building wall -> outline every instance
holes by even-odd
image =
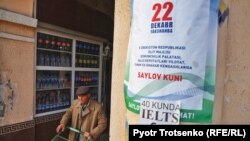
[[[223,0],[229,8],[230,12],[228,19],[218,30],[218,46],[217,55],[216,90],[214,104],[213,124],[250,124],[250,97],[249,92],[250,90],[249,85],[250,81],[249,58],[250,51],[249,47],[250,31],[249,24],[250,26],[250,18],[249,20],[250,9],[248,8],[250,4],[250,0]],[[115,0],[115,10],[114,43],[113,42],[114,47],[112,83],[111,112],[110,137],[110,141],[121,141],[126,140],[125,130],[126,126],[125,124],[127,115],[133,117],[134,115],[126,111],[124,102],[123,87],[126,55],[127,51],[130,26],[130,0]],[[131,121],[132,123],[136,121],[137,120]]]
[[[33,4],[33,0],[27,0],[21,1],[15,0],[11,1],[5,0],[1,0],[0,3],[0,71],[1,97],[6,105],[4,117],[0,119],[0,140],[21,140],[34,141],[34,122],[33,118],[34,112],[34,88],[35,84],[34,81],[35,71],[34,67],[35,61],[35,52],[34,48],[35,46],[34,42],[37,20],[32,18]]]
[[[130,3],[129,5],[130,0],[116,0],[115,3],[115,13],[114,32],[113,53],[113,62],[111,92],[111,107],[110,128],[110,141],[121,141],[125,140],[126,134],[125,136],[125,131],[126,111],[124,98],[123,91],[123,84],[125,73],[125,64],[127,52],[129,36],[130,26]]]
[[[34,86],[34,75],[35,53],[34,46],[35,28],[27,25],[22,20],[18,20],[17,16],[22,18],[26,16],[13,13],[5,10],[1,10],[2,15],[6,16],[1,16],[0,25],[0,59],[0,69],[1,81],[4,86],[2,95],[6,104],[6,110],[4,118],[0,120],[0,126],[22,122],[34,119],[33,118],[33,114]],[[7,87],[8,81],[10,86],[11,87]],[[34,19],[30,18],[31,21]],[[25,17],[28,19],[30,17]]]
[[[34,0],[1,0],[0,3],[0,8],[3,9],[11,11],[17,13],[19,13],[26,16],[31,17],[33,13],[33,4]]]
[[[14,41],[10,39],[0,39],[1,45],[0,49],[1,75],[6,78],[4,82],[10,81],[13,86],[14,93],[13,100],[8,99],[8,96],[12,96],[9,88],[5,87],[4,91],[4,95],[5,101],[7,105],[6,112],[4,118],[0,120],[0,126],[21,122],[33,119],[33,90],[34,85],[33,81],[34,75],[33,67],[34,61],[34,47],[33,43],[29,43],[20,41]],[[13,101],[13,105],[9,104]]]
[[[230,12],[228,20],[227,36],[227,40],[225,52],[226,53],[225,58],[225,65],[224,91],[223,102],[221,106],[223,106],[222,113],[222,123],[229,124],[250,124],[250,94],[249,96],[250,90],[250,66],[249,62],[250,58],[249,54],[250,54],[249,42],[250,38],[250,27],[249,29],[250,21],[249,17],[250,15],[250,8],[249,10],[250,0],[240,0],[242,1],[234,0],[225,0],[229,7]]]

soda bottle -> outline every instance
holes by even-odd
[[[39,89],[42,87],[40,86],[41,84],[41,77],[39,73],[38,74],[36,80],[36,88]]]
[[[45,60],[44,55],[43,53],[39,53],[38,58],[38,65],[40,66],[44,66],[44,58]]]
[[[71,52],[72,50],[72,46],[71,48],[72,44],[72,40],[68,39],[67,40],[67,45],[66,43],[67,49],[67,51]]]
[[[69,67],[71,66],[70,56],[68,54],[66,57],[65,63],[66,61],[66,66]]]
[[[94,67],[97,68],[99,67],[98,61],[99,63],[99,57],[95,57],[94,62]]]
[[[57,105],[58,109],[61,109],[63,106],[62,98],[61,94],[62,94],[60,90],[58,90],[57,93],[57,98],[58,102]]]
[[[61,66],[61,59],[59,54],[57,55],[56,56],[56,66]]]
[[[50,107],[50,104],[49,99],[50,101],[49,97],[49,93],[46,93],[45,96],[45,110],[46,112],[49,111]]]
[[[39,102],[41,102],[40,98],[41,100],[40,94],[41,93],[37,92],[36,99],[36,112],[37,114],[41,112],[41,103]]]
[[[43,48],[43,44],[44,40],[42,34],[41,33],[37,33],[37,37],[38,35],[37,39],[38,43],[37,41],[37,47],[39,48]]]
[[[95,57],[93,55],[91,58],[91,68],[95,68]]]
[[[51,39],[51,49],[56,50],[56,45],[55,36],[52,36]]]
[[[84,47],[80,41],[79,43],[79,53],[83,53],[83,47]]]
[[[66,43],[65,38],[63,38],[61,39],[62,43],[60,49],[60,50],[65,51],[66,49]]]
[[[90,44],[90,52],[91,54],[95,54],[95,45],[94,44]]]
[[[52,66],[56,66],[56,58],[54,54],[51,54],[50,65]]]
[[[75,87],[82,85],[81,84],[81,77],[80,72],[76,72],[76,77],[77,77],[75,81],[76,81],[76,86]]]
[[[45,61],[44,65],[46,66],[50,66],[50,57],[48,53],[45,55]]]
[[[96,52],[95,50],[97,56],[98,54],[99,56],[99,52],[100,48],[98,44],[96,47]]]
[[[45,44],[45,48],[47,49],[51,49],[50,46],[50,42],[49,35],[46,35]]]
[[[97,85],[98,81],[97,83],[98,79],[98,73],[94,73],[93,78],[93,84],[96,85]]]
[[[86,67],[90,67],[91,63],[90,65],[91,61],[89,56],[84,57],[86,58]]]
[[[66,107],[67,109],[70,105],[70,94],[68,93],[64,94],[66,95]]]
[[[41,112],[46,112],[46,93],[42,93],[41,96]]]
[[[80,56],[79,61],[79,67],[83,67],[84,66],[83,63],[84,59],[83,61],[83,56]]]
[[[80,43],[82,44],[82,53],[86,53],[86,43],[84,42]]]
[[[66,66],[66,59],[64,54],[62,57],[61,55],[61,66]]]
[[[85,43],[85,53],[89,54],[89,43]]]
[[[86,79],[85,81],[85,75],[82,73],[80,73],[80,85],[84,86],[85,84]]]
[[[64,88],[65,81],[63,77],[61,77],[59,81],[60,81],[60,88]]]
[[[82,67],[87,67],[87,63],[86,56],[84,56],[82,57],[83,61]]]
[[[58,50],[60,50],[61,46],[61,38],[59,37],[57,37],[56,48]]]
[[[77,54],[79,51],[79,45],[77,40],[76,42],[76,47],[75,48]]]
[[[75,64],[76,67],[79,67],[79,57],[80,56],[76,55]]]

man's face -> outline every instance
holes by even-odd
[[[78,96],[78,100],[79,100],[82,105],[83,103],[83,105],[88,103],[89,100],[91,95],[89,93],[84,95],[80,95]]]

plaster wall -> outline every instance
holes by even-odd
[[[34,103],[35,71],[35,49],[34,51],[35,44],[34,40],[35,36],[35,29],[37,20],[31,18],[33,7],[33,0],[29,0],[19,1],[16,0],[12,1],[5,0],[1,0],[0,3],[0,69],[1,95],[3,100],[6,105],[4,117],[0,119],[0,126],[10,125],[27,121],[33,120],[34,114]]]
[[[227,37],[225,53],[226,53],[225,58],[225,73],[224,84],[225,86],[224,91],[223,102],[221,106],[223,106],[222,111],[222,118],[221,123],[228,124],[249,124],[250,122],[250,63],[249,65],[250,55],[249,41],[250,39],[250,27],[249,29],[250,21],[249,17],[250,15],[250,8],[249,10],[250,0],[225,0],[229,7],[230,11],[228,22]]]
[[[116,0],[115,3],[115,13],[114,32],[113,53],[112,77],[111,96],[111,107],[110,128],[110,141],[121,141],[125,140],[125,127],[126,115],[126,111],[123,94],[123,85],[125,70],[125,64],[127,52],[128,43],[130,27],[130,6],[129,4],[130,0]]]
[[[1,0],[0,3],[0,8],[7,10],[9,10],[16,13],[21,13],[19,14],[25,15],[31,17],[33,13],[33,1],[35,0]]]
[[[31,120],[33,119],[34,83],[34,64],[35,60],[34,53],[34,43],[32,42],[19,41],[5,38],[0,38],[0,67],[1,79],[4,84],[9,80],[14,92],[13,100],[8,98],[8,96],[11,96],[11,91],[8,87],[4,87],[3,95],[6,105],[6,110],[4,118],[0,120],[0,126],[5,125]],[[26,27],[27,26],[17,25],[11,23],[0,21],[0,32],[9,34],[14,35],[24,36],[34,38],[34,29]],[[13,105],[10,103],[13,102]]]

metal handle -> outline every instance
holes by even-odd
[[[68,129],[75,132],[80,134],[83,135],[85,133],[79,130],[71,127],[65,127]],[[87,137],[86,140],[87,141],[91,141],[91,137]]]

